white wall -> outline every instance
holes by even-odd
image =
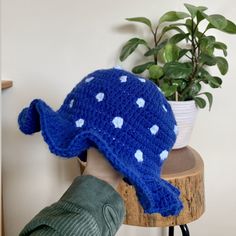
[[[63,160],[55,158],[49,151],[40,134],[36,134],[31,137],[23,135],[17,128],[17,114],[35,98],[41,98],[48,102],[54,109],[58,108],[67,94],[82,77],[92,70],[99,68],[111,67],[118,63],[118,56],[121,45],[131,37],[130,30],[137,30],[133,27],[124,27],[124,18],[135,16],[148,16],[153,20],[157,20],[160,15],[169,10],[183,10],[182,0],[177,1],[169,0],[162,1],[152,0],[147,1],[133,0],[96,0],[2,0],[2,78],[14,80],[14,87],[3,92],[2,102],[3,172],[4,208],[4,215],[6,236],[15,236],[29,220],[43,207],[57,200],[66,189],[79,171],[75,160]],[[213,92],[215,96],[212,112],[200,111],[191,142],[192,146],[201,153],[205,163],[206,201],[206,213],[197,221],[189,225],[192,235],[208,236],[232,235],[236,229],[236,185],[234,181],[236,177],[236,157],[234,149],[236,145],[236,110],[234,102],[234,96],[236,85],[236,70],[235,63],[236,36],[217,33],[219,40],[225,41],[229,47],[228,59],[230,63],[230,70],[225,78],[222,88]],[[214,1],[200,0],[191,2],[195,4],[209,6],[210,12],[224,14],[229,18],[236,21],[235,0],[224,0]],[[160,235],[161,229],[146,229],[122,226],[118,235]],[[124,68],[129,69],[129,63],[124,63]]]

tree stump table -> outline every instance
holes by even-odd
[[[138,201],[134,187],[122,181],[119,185],[117,190],[124,200],[126,208],[126,216],[124,222],[127,225],[149,227],[169,227],[169,236],[174,236],[174,227],[179,225],[183,236],[189,236],[190,234],[187,224],[198,219],[204,212],[205,208],[204,185],[204,165],[201,157],[192,147],[186,147],[184,148],[171,151],[163,166],[162,173],[162,178],[168,181],[179,189],[181,193],[180,197],[183,203],[184,207],[178,216],[163,217],[159,214],[144,214],[143,210]],[[80,162],[81,173],[83,172],[85,163]]]
[[[129,185],[122,181],[118,187],[118,191],[124,200],[126,208],[126,216],[124,224],[135,226],[152,227],[169,227],[169,236],[174,236],[174,226],[180,226],[183,235],[186,236],[190,235],[187,224],[199,218],[203,214],[205,209],[204,186],[204,165],[201,157],[192,147],[187,147],[181,149],[173,150],[169,155],[162,169],[162,178],[168,181],[179,189],[181,193],[181,197],[184,207],[180,214],[174,217],[163,217],[159,214],[144,214],[143,210],[137,199],[134,187]]]

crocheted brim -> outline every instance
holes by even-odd
[[[45,102],[40,99],[36,99],[31,102],[29,107],[22,110],[18,117],[18,121],[19,127],[22,132],[26,134],[32,134],[41,130],[41,132],[45,142],[47,143],[51,152],[59,156],[68,158],[78,156],[82,152],[86,150],[90,146],[88,141],[86,143],[86,132],[78,133],[75,128],[74,123],[62,117],[59,113],[52,110]]]
[[[155,179],[148,181],[143,182],[141,187],[141,190],[136,184],[136,192],[140,202],[144,209],[144,213],[148,213],[150,214],[155,213],[159,213],[163,216],[165,217],[173,215],[179,215],[180,211],[183,209],[183,205],[179,198],[180,194],[180,191],[176,188],[174,187],[168,182],[163,179],[159,178],[160,179]],[[150,205],[150,192],[153,199],[154,205]],[[148,186],[148,187],[145,192],[143,192],[144,186]],[[138,196],[141,192],[142,194],[142,198]],[[145,197],[147,198],[145,201]]]
[[[166,181],[160,178],[156,179],[147,179],[136,172],[134,173],[129,167],[124,165],[114,153],[104,139],[94,129],[78,131],[75,127],[74,122],[64,118],[63,115],[58,112],[53,111],[45,102],[40,99],[36,99],[31,102],[29,107],[23,109],[18,118],[19,127],[22,132],[26,134],[32,134],[41,130],[42,135],[45,141],[48,145],[51,152],[59,156],[69,158],[78,156],[82,158],[83,155],[88,148],[92,146],[96,147],[101,151],[116,170],[123,174],[128,181],[135,186],[137,195],[145,213],[159,213],[164,216],[174,215],[178,215],[183,207],[179,197],[180,192]],[[102,134],[108,137],[110,134]]]

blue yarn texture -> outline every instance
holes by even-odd
[[[96,147],[103,153],[112,166],[124,176],[124,180],[135,187],[138,199],[143,208],[145,213],[159,213],[163,216],[178,215],[183,207],[181,200],[179,199],[180,191],[163,179],[160,176],[162,166],[165,161],[175,142],[177,133],[177,128],[175,119],[173,113],[169,104],[157,85],[148,79],[143,78],[121,69],[113,68],[109,69],[98,70],[88,75],[80,81],[66,97],[59,110],[55,111],[41,99],[35,99],[30,103],[29,107],[23,109],[19,115],[18,122],[20,130],[25,134],[32,134],[40,131],[51,152],[59,156],[68,158],[77,157],[84,161],[86,158],[86,150],[90,147]]]

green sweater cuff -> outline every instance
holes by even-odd
[[[100,230],[102,232],[108,228],[113,231],[117,231],[120,226],[123,222],[125,213],[124,201],[112,186],[106,182],[93,176],[89,175],[84,175],[76,178],[70,187],[61,198],[60,201],[65,201],[71,203],[75,205],[79,208],[83,209],[90,213],[95,219]],[[103,224],[105,220],[106,224]]]
[[[33,219],[23,230],[20,235],[36,235],[43,232],[45,233],[41,235],[55,235],[48,233],[49,231],[59,235],[79,235],[83,232],[87,232],[90,235],[102,235],[100,236],[108,235],[110,236],[115,234],[124,220],[125,210],[124,203],[119,194],[115,191],[111,185],[95,177],[87,175],[89,176],[80,176],[76,178],[71,185],[58,202],[44,209],[37,215]]]

